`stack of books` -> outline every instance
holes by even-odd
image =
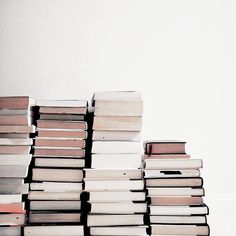
[[[35,101],[28,97],[21,96],[19,97],[0,97],[0,227],[0,235],[4,235],[21,236],[21,227],[25,222],[25,213],[24,194],[28,194],[29,185],[25,179],[28,173],[28,166],[30,165],[31,157],[31,146],[33,142],[32,136],[35,132],[35,126],[32,125],[33,121],[32,118],[34,111],[33,106],[35,105]]]
[[[140,140],[140,135],[142,120],[143,103],[139,92],[99,92],[94,94],[92,103],[94,107],[94,112],[92,144],[91,169],[85,169],[85,190],[88,192],[89,210],[87,221],[90,235],[117,235],[147,235],[144,217],[147,210],[146,195],[144,191],[144,182],[141,167],[141,150],[142,144]]]
[[[30,191],[28,196],[29,202],[29,222],[30,226],[26,226],[24,230],[24,235],[65,235],[69,236],[80,235],[84,235],[84,228],[82,224],[82,217],[81,194],[83,190],[83,169],[85,166],[85,152],[87,133],[87,125],[85,118],[87,111],[87,101],[75,100],[39,100],[36,104],[39,110],[39,116],[37,122],[37,136],[35,139],[32,173],[32,181],[30,184]]]
[[[149,207],[150,215],[150,223],[151,235],[202,235],[206,236],[209,235],[209,228],[207,224],[206,216],[208,213],[208,207],[203,202],[204,191],[203,186],[203,181],[200,175],[199,169],[202,168],[202,159],[191,159],[190,156],[185,153],[185,142],[171,141],[146,141],[144,144],[145,151],[144,158],[144,177],[146,181],[148,196],[150,203]]]

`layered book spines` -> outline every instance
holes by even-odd
[[[83,191],[83,171],[85,164],[87,129],[88,125],[86,120],[87,112],[87,101],[65,100],[39,100],[36,104],[38,107],[39,113],[36,130],[37,134],[34,141],[34,152],[32,170],[32,179],[30,185],[30,191],[28,196],[29,202],[29,215],[28,222],[30,226],[24,227],[25,235],[38,235],[39,231],[41,235],[61,235],[67,229],[66,235],[70,236],[75,235],[84,235],[83,217],[84,218],[82,199],[81,195]]]
[[[25,200],[24,200],[29,190],[29,184],[27,183],[28,171],[32,156],[33,137],[35,133],[34,119],[35,109],[35,100],[32,99],[26,96],[20,96],[16,97],[0,97],[0,227],[0,235],[21,235],[22,227],[25,223],[26,219]]]
[[[184,235],[188,234],[195,235],[209,235],[209,227],[207,223],[206,215],[208,215],[209,211],[208,207],[203,202],[204,191],[203,184],[203,180],[200,176],[200,169],[202,168],[203,164],[201,159],[193,159],[185,153],[185,142],[173,141],[156,141],[148,141],[144,142],[144,157],[143,161],[144,171],[144,176],[147,190],[149,206],[150,234],[153,235]]]

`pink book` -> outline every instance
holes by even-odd
[[[1,115],[0,118],[0,125],[8,125],[25,126],[30,126],[32,123],[32,118],[30,116],[24,115]]]
[[[4,146],[0,146],[0,154],[20,154],[18,155],[23,154],[29,154],[31,149],[31,146],[12,146],[2,145]]]
[[[145,154],[150,154],[148,155],[157,154],[185,154],[185,143],[187,142],[175,141],[158,141],[151,140],[153,141],[146,141],[144,142]]]
[[[81,158],[85,156],[85,150],[83,149],[63,149],[59,148],[55,149],[51,148],[35,148],[34,156],[42,156],[49,157],[47,156],[54,157],[66,157]]]
[[[190,157],[190,155],[186,154],[154,154],[148,155],[150,154],[144,154],[143,157],[143,159],[148,159],[146,158],[153,159],[189,159]]]
[[[87,131],[81,130],[70,130],[61,130],[43,129],[39,129],[38,132],[38,137],[49,137],[66,138],[75,138],[86,139],[87,137]]]
[[[85,146],[85,140],[65,139],[59,139],[41,138],[37,138],[36,136],[35,142],[35,146],[38,147],[71,147],[84,148]]]
[[[86,114],[87,112],[87,107],[40,107],[39,109],[39,113],[54,114]]]
[[[26,110],[31,106],[35,105],[35,100],[30,98],[27,96],[9,96],[5,97],[0,97],[0,109],[18,110]]]
[[[37,126],[38,128],[53,129],[71,129],[86,130],[87,128],[87,123],[83,121],[67,121],[43,120],[38,120],[37,122]]]

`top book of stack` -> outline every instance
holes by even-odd
[[[93,130],[98,131],[114,131],[113,136],[119,136],[120,134],[115,132],[124,131],[132,131],[137,132],[141,130],[143,108],[143,104],[140,93],[135,91],[130,91],[128,92],[97,92],[94,96],[92,102],[95,108],[94,113],[95,117],[94,118]],[[97,135],[96,131],[94,135]]]

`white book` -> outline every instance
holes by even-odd
[[[91,235],[110,236],[112,235],[117,236],[146,236],[148,235],[146,231],[147,231],[147,227],[143,226],[114,226],[112,227],[90,227],[90,233]]]
[[[196,177],[200,177],[200,171],[198,170],[184,170],[176,169],[174,170],[144,170],[144,178],[175,178]]]
[[[24,229],[24,235],[27,236],[80,236],[84,235],[84,227],[81,225],[58,225],[56,226],[25,226]]]
[[[93,191],[89,192],[89,201],[92,202],[123,202],[128,201],[126,202],[139,201],[144,201],[146,200],[146,196],[145,192],[135,192],[129,191],[125,190],[127,191],[118,191],[120,192],[114,191],[95,192]]]
[[[32,157],[32,155],[28,154],[24,155],[0,155],[0,166],[9,166],[20,165],[25,166],[29,165]]]
[[[86,107],[87,105],[87,101],[85,100],[37,100],[36,103],[37,106],[55,107]]]
[[[0,194],[27,194],[29,189],[29,184],[13,184],[7,183],[9,184],[0,184]]]
[[[85,160],[83,159],[74,159],[52,158],[36,158],[35,156],[35,166],[38,167],[74,167],[81,168],[85,166]]]
[[[19,178],[23,178],[27,177],[28,171],[28,166],[20,165],[0,165],[0,177],[6,177]]]
[[[131,141],[141,141],[141,132],[135,131],[106,131],[94,130],[93,132],[92,139],[95,141]]]
[[[3,194],[5,195],[0,195],[0,204],[6,204],[17,203],[21,203],[22,199],[22,195],[20,194]]]
[[[144,188],[144,181],[142,180],[100,180],[87,180],[86,178],[84,179],[85,183],[85,190],[88,191],[119,191],[138,190],[143,190]]]
[[[202,160],[200,159],[185,159],[187,160],[181,159],[174,159],[176,160],[170,159],[166,160],[160,159],[153,159],[149,158],[151,159],[145,159],[144,163],[145,169],[156,169],[160,170],[164,169],[165,170],[180,169],[184,170],[185,169],[198,169],[202,168]]]
[[[94,115],[97,116],[142,116],[143,108],[143,103],[141,100],[135,101],[105,101],[97,100],[99,101],[95,101],[95,108]]]
[[[92,144],[92,153],[96,153],[100,154],[100,153],[114,154],[118,153],[123,154],[129,154],[141,153],[142,149],[142,145],[141,142],[137,142],[121,141],[94,141]]]
[[[151,223],[162,224],[206,224],[206,216],[169,216],[163,215],[165,216],[155,215],[150,215],[150,221]]]
[[[28,146],[33,144],[33,139],[29,138],[24,139],[16,138],[18,139],[10,138],[0,138],[0,145],[5,145],[10,146],[14,145],[21,146]]]
[[[144,224],[144,216],[141,214],[123,215],[113,215],[115,214],[110,215],[106,215],[98,214],[100,215],[94,214],[88,214],[87,224],[89,227],[94,226],[110,226],[115,225],[119,226],[124,225],[140,225]]]
[[[22,178],[0,178],[0,184],[2,185],[6,184],[11,185],[11,184],[16,185],[20,185],[24,183],[24,179]]]
[[[100,100],[117,101],[124,101],[141,100],[141,93],[137,91],[101,91],[103,92],[98,92],[94,93],[93,97],[93,101],[96,100]]]
[[[148,192],[148,195],[152,197],[153,196],[204,196],[204,189],[202,188],[165,188],[161,187],[163,188],[147,188]]]
[[[5,236],[21,236],[21,228],[20,226],[16,226],[12,227],[7,226],[5,227],[0,227],[0,235]]]
[[[177,216],[186,215],[207,215],[208,213],[208,208],[206,205],[194,206],[163,206],[151,205],[149,206],[150,210],[150,214],[153,215],[172,215],[174,216],[179,215]]]
[[[147,211],[147,204],[145,203],[139,203],[125,202],[107,203],[95,202],[97,203],[92,202],[91,204],[91,208],[90,212],[96,214],[129,214],[142,213],[146,213]]]
[[[39,183],[35,182],[36,183],[30,183],[30,189],[33,190],[39,190],[47,192],[71,192],[69,191],[77,192],[81,192],[82,190],[82,183],[67,183],[47,182],[43,182]]]
[[[92,157],[92,161],[91,168],[98,169],[137,169],[141,167],[141,155],[137,154],[93,154]]]

